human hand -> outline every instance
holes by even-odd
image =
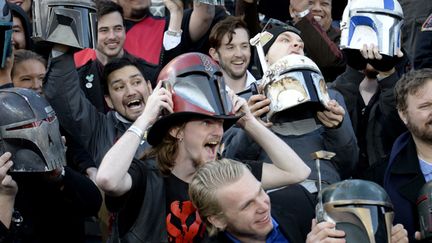
[[[324,221],[320,223],[317,224],[316,219],[312,219],[312,225],[311,230],[307,236],[306,243],[318,243],[322,242],[331,243],[342,243],[346,242],[344,238],[341,237],[345,237],[345,232],[340,230],[336,230],[335,227],[336,225],[333,223]]]
[[[233,110],[236,115],[241,117],[237,122],[236,124],[241,127],[244,127],[245,123],[250,119],[252,118],[253,120],[253,116],[249,108],[245,99],[241,97],[236,95],[232,90],[228,90],[228,94],[231,99],[233,106]]]
[[[171,92],[162,86],[165,81],[159,81],[158,83],[147,100],[144,111],[138,119],[142,118],[147,119],[150,125],[154,123],[164,110],[169,113],[173,113],[173,104]],[[150,82],[146,83],[151,91],[151,86]]]
[[[10,175],[6,174],[13,165],[13,162],[10,160],[12,155],[8,152],[7,152],[0,156],[0,183],[1,181],[0,188],[0,196],[6,196],[12,198],[14,198],[18,190],[18,188],[17,184]]]
[[[271,101],[266,96],[259,94],[255,95],[253,95],[249,98],[248,102],[248,106],[251,112],[256,119],[262,122],[262,124],[266,126],[267,127],[271,127],[273,124],[270,122],[265,122],[261,120],[261,117],[270,111],[270,109],[269,105]]]
[[[393,226],[392,225],[391,236],[391,243],[408,243],[408,234],[406,228],[405,230],[402,224],[398,224]]]
[[[176,13],[180,13],[183,12],[184,6],[183,7],[183,2],[180,0],[163,0],[163,2],[166,8],[169,10],[170,14]]]
[[[96,182],[97,168],[95,167],[90,167],[86,169],[86,174],[88,178],[94,182]]]
[[[290,14],[292,9],[293,14],[302,12],[308,9],[309,7],[309,1],[307,0],[290,0]],[[293,17],[292,14],[291,16]]]
[[[377,46],[373,44],[367,45],[365,44],[361,50],[360,51],[362,55],[371,66],[375,68],[377,71],[382,72],[387,72],[393,69],[397,63],[401,61],[403,54],[399,48],[397,51],[397,55],[395,56],[389,56],[380,54],[379,51],[378,46]]]
[[[329,128],[333,128],[339,126],[339,125],[343,120],[345,113],[345,111],[343,107],[339,105],[337,101],[335,100],[330,100],[326,105],[326,110],[317,112],[317,117],[325,127]]]

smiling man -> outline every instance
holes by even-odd
[[[238,93],[246,89],[255,79],[247,69],[249,65],[251,57],[251,51],[249,41],[249,35],[246,23],[239,17],[229,16],[219,22],[212,28],[209,39],[209,43],[210,47],[209,52],[210,56],[220,65],[225,81],[226,85],[236,93]]]
[[[129,57],[123,57],[114,59],[106,65],[104,69],[103,78],[106,82],[105,93],[105,98],[108,106],[112,109],[105,114],[98,111],[89,101],[80,89],[79,77],[74,65],[73,57],[71,53],[65,52],[64,47],[55,46],[52,55],[58,50],[65,53],[51,59],[51,64],[47,74],[47,80],[44,86],[44,91],[47,98],[58,115],[60,122],[63,127],[72,137],[76,142],[81,143],[90,154],[95,163],[97,168],[103,156],[109,149],[128,128],[131,124],[144,110],[148,96],[151,92],[151,85],[142,73],[138,68],[138,64],[136,59]],[[147,143],[143,142],[138,150],[137,155],[139,157],[147,146]]]
[[[101,80],[104,67],[111,59],[122,57],[129,57],[133,56],[123,49],[126,37],[125,28],[123,22],[123,10],[121,6],[109,0],[103,0],[98,2],[97,9],[97,44],[96,49],[92,49],[88,48],[78,52],[74,56],[75,64],[80,76],[81,87],[86,96],[97,109],[101,112],[107,112],[110,108],[105,102],[104,95],[105,83]],[[143,60],[137,59],[137,66],[147,79],[153,80],[156,67],[149,64]]]
[[[301,37],[305,42],[305,51],[312,60],[317,63],[327,82],[333,81],[338,75],[344,71],[345,64],[342,53],[338,48],[340,41],[340,30],[331,26],[332,20],[331,12],[332,10],[332,0],[291,0],[289,11],[295,25],[301,32]]]

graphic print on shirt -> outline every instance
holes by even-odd
[[[181,243],[182,242],[199,242],[204,237],[205,229],[205,225],[202,221],[196,209],[193,205],[191,201],[177,201],[172,202],[170,206],[170,211],[167,216],[166,221],[169,242]]]

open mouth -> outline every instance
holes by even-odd
[[[313,16],[316,21],[319,22],[322,20],[322,17],[317,15],[315,15]]]
[[[204,146],[208,152],[209,150],[209,152],[214,155],[218,152],[217,151],[219,145],[219,141],[209,141],[211,142],[207,142]]]
[[[132,100],[127,103],[127,107],[131,109],[136,109],[141,108],[142,104],[141,100],[139,99],[134,99],[136,100]]]

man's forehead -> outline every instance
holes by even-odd
[[[235,38],[239,38],[244,36],[245,37],[243,41],[249,43],[249,36],[247,30],[243,28],[237,28],[233,30],[235,31],[233,32],[229,32],[225,33],[222,39],[223,40],[223,44],[229,44],[234,41]],[[231,34],[232,39],[230,42],[229,38]],[[244,34],[246,35],[242,35],[242,31]]]
[[[136,77],[143,77],[142,73],[141,72],[136,66],[132,65],[128,65],[123,67],[122,67],[111,72],[108,76],[108,81],[112,83],[115,82],[119,81],[126,80]]]
[[[303,41],[299,35],[291,31],[286,31],[282,33],[278,36],[280,36],[286,37],[293,38]]]
[[[115,12],[111,12],[106,14],[102,16],[98,19],[98,26],[104,25],[108,26],[109,24],[110,26],[117,25],[122,25],[123,27],[123,19],[120,13],[116,11]]]

